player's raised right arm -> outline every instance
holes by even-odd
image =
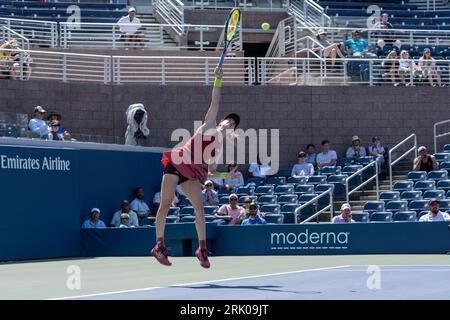
[[[220,103],[221,93],[222,77],[223,73],[222,68],[216,66],[215,72],[215,76],[216,76],[212,93],[212,97],[210,106],[206,114],[204,121],[204,130],[210,129],[215,127]]]

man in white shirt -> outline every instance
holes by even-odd
[[[36,106],[34,110],[34,118],[30,120],[28,125],[29,129],[30,130],[35,133],[41,138],[43,139],[47,139],[50,132],[50,128],[45,120],[43,120],[45,112],[47,111],[42,107],[40,106]]]
[[[314,175],[314,168],[312,164],[306,162],[306,153],[302,151],[298,153],[298,163],[294,165],[292,169],[291,176],[294,177],[310,176]]]
[[[336,164],[337,159],[337,155],[335,151],[334,150],[330,150],[330,145],[328,140],[323,140],[321,144],[322,152],[317,155],[317,165],[320,169],[321,168],[325,166],[335,166]]]
[[[136,11],[133,7],[128,10],[128,15],[121,18],[117,23],[119,27],[121,33],[123,34],[125,43],[125,48],[127,51],[130,41],[139,41],[142,48],[145,46],[144,39],[144,34],[140,31],[141,25],[140,19],[136,17]]]
[[[419,221],[422,222],[435,222],[450,221],[450,216],[449,214],[445,212],[441,212],[439,209],[439,201],[436,199],[431,199],[429,202],[429,212],[426,214],[420,217]]]

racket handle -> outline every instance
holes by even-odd
[[[225,51],[223,51],[220,58],[218,65],[218,67],[222,68],[221,67],[223,66],[224,62],[225,55]]]

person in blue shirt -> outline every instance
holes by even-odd
[[[366,41],[360,37],[360,31],[356,30],[355,30],[353,31],[352,32],[352,38],[345,41],[345,45],[351,49],[351,53],[353,57],[373,57],[377,56],[373,53],[368,52],[368,45]]]
[[[135,198],[130,204],[130,209],[135,212],[137,213],[139,220],[141,220],[146,217],[149,217],[151,214],[150,208],[144,200],[144,189],[141,187],[139,187],[135,189]]]
[[[257,214],[258,210],[258,206],[254,203],[252,203],[249,207],[249,218],[243,220],[242,225],[248,225],[261,224],[265,224],[267,223],[265,219],[264,219],[259,215]]]
[[[101,220],[99,219],[100,217],[100,209],[96,208],[93,208],[91,211],[91,217],[92,218],[88,219],[83,223],[82,228],[106,228],[106,227],[105,223]]]

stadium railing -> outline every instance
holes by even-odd
[[[29,40],[30,45],[55,48],[58,44],[58,26],[56,22],[45,21],[39,20],[15,19],[11,18],[0,18],[0,26],[4,26],[18,33]]]
[[[185,5],[185,9],[230,9],[234,7],[246,10],[270,9],[272,10],[281,9],[286,10],[286,9],[292,1],[286,0],[263,0],[265,1],[257,0],[229,0],[231,1],[223,0],[183,0]]]
[[[19,39],[21,49],[22,48],[28,50],[30,49],[29,39],[25,37],[13,30],[5,26],[1,26],[0,29],[1,34],[3,39],[8,41],[14,38],[15,40]]]
[[[289,8],[288,12],[294,16],[297,21],[299,25],[302,25],[307,28],[321,28],[327,26],[331,24],[331,19],[325,12],[324,8],[312,0],[299,0],[295,1],[290,1]]]
[[[379,185],[378,168],[377,161],[374,160],[362,168],[358,170],[346,178],[345,182],[346,194],[346,202],[349,203],[349,198],[351,194],[352,194],[363,187],[370,182],[375,179],[375,182],[377,198],[379,197]],[[361,179],[361,183],[357,185],[351,190],[349,190],[349,184],[351,180],[363,175],[363,173],[368,171],[370,168],[374,167],[374,174],[370,176],[365,179]]]
[[[304,224],[319,216],[319,215],[328,210],[330,211],[330,223],[334,215],[333,198],[333,188],[331,188],[326,191],[322,193],[317,195],[317,196],[306,202],[301,205],[294,211],[295,223],[296,225],[298,222],[298,218],[301,213],[301,211],[309,206],[313,205],[318,203],[319,199],[324,198],[328,196],[329,198],[329,204],[324,207],[312,215],[300,222],[300,224]]]
[[[392,172],[393,166],[412,152],[414,152],[414,156],[417,157],[417,137],[414,133],[409,136],[397,144],[389,150],[388,159],[389,174],[390,188],[392,191],[393,181],[393,176]],[[404,147],[406,143],[410,142],[413,141],[413,146],[402,153],[402,154],[398,156],[397,155],[395,160],[393,160],[393,155],[395,150],[399,149],[400,147]]]
[[[184,24],[184,5],[182,1],[178,0],[152,0],[152,4],[156,13],[160,15],[172,28],[178,35],[182,35],[185,33]]]
[[[438,127],[442,127],[442,125],[450,123],[450,119],[438,122],[436,122],[433,126],[433,134],[434,148],[434,152],[437,153],[439,152],[437,145],[437,139],[442,137],[449,136],[450,134],[450,132],[447,128],[447,131],[439,134],[437,134],[438,128]]]

